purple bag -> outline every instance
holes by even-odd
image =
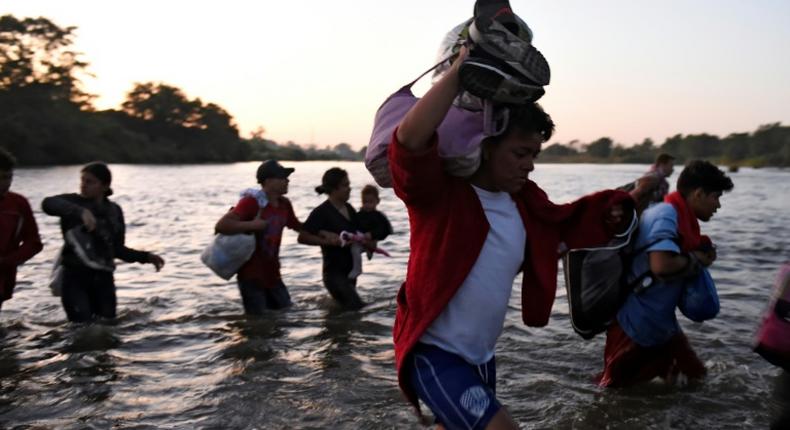
[[[444,159],[444,170],[455,176],[468,177],[476,171],[480,163],[480,143],[487,137],[501,134],[507,126],[507,111],[503,109],[498,111],[489,103],[485,102],[483,111],[472,111],[452,105],[445,118],[438,128],[438,149],[440,157]],[[392,187],[390,171],[388,163],[387,150],[391,142],[395,130],[411,107],[417,102],[418,98],[412,93],[411,88],[414,84],[443,61],[430,69],[394,93],[381,105],[376,114],[372,134],[365,154],[365,165],[379,186]],[[497,121],[493,120],[496,113]]]

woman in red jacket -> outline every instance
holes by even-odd
[[[16,162],[11,155],[0,147],[0,308],[4,301],[11,298],[15,284],[17,267],[42,250],[42,245],[36,222],[29,204],[26,198],[9,190],[13,179],[13,170]]]
[[[388,153],[395,194],[405,202],[409,214],[411,231],[411,252],[406,280],[398,293],[394,334],[396,362],[400,386],[410,401],[416,406],[418,397],[432,410],[438,422],[446,428],[514,428],[518,427],[495,397],[495,344],[502,330],[514,279],[522,271],[522,312],[525,323],[540,327],[547,323],[555,295],[558,252],[561,243],[573,248],[605,243],[623,222],[623,205],[634,206],[627,193],[612,191],[601,192],[564,205],[553,205],[539,187],[528,178],[543,142],[550,138],[554,125],[549,116],[536,104],[511,107],[508,129],[501,135],[483,141],[481,166],[469,179],[447,176],[438,157],[436,130],[459,92],[458,67],[467,54],[465,47],[450,70],[409,111],[394,134]]]

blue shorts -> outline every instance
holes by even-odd
[[[439,423],[449,430],[456,429],[484,429],[502,406],[495,397],[495,382],[496,376],[495,357],[482,365],[471,365],[459,356],[432,345],[418,343],[414,348],[409,358],[410,374],[411,383],[420,399],[430,408]]]

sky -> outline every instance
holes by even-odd
[[[175,1],[0,0],[0,15],[11,14],[18,18],[44,16],[60,26],[77,26],[75,48],[82,53],[94,77],[83,79],[86,91],[98,95],[97,108],[118,108],[135,82],[157,81],[181,88],[189,96],[220,105],[233,115],[243,136],[262,126],[268,139],[324,146],[345,142],[358,149],[367,144],[375,111],[387,96],[434,64],[440,43],[448,31],[472,15],[473,0],[345,0]],[[666,0],[659,2],[631,0],[511,0],[512,9],[534,30],[534,44],[548,59],[553,76],[541,103],[558,126],[552,142],[589,141],[606,136],[626,146],[650,138],[660,144],[667,136],[708,132],[722,136],[735,132],[752,131],[763,124],[790,120],[790,0]],[[415,88],[418,95],[431,85],[427,78]]]

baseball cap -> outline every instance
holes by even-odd
[[[258,168],[256,174],[256,178],[259,183],[266,179],[273,178],[285,179],[296,169],[292,168],[288,168],[284,167],[275,160],[265,160]]]

